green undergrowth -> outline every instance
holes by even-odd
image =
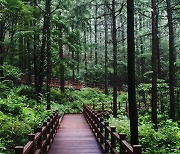
[[[169,119],[167,114],[166,113],[162,114],[158,114],[158,118],[160,119],[158,127],[158,131],[155,131],[151,122],[151,118],[150,113],[146,112],[144,113],[140,113],[138,118],[139,124],[138,128],[139,134],[139,142],[142,146],[142,153],[147,154],[179,154],[180,146],[180,127],[179,127],[177,122],[173,122]],[[115,126],[117,130],[118,133],[125,133],[127,136],[127,140],[130,144],[130,127],[129,118],[125,115],[123,113],[118,115],[118,118],[113,118],[112,114],[108,120],[109,121],[111,126]]]
[[[14,84],[13,86],[9,84],[10,80],[5,82],[0,82],[0,89],[4,89],[3,90],[0,94],[0,153],[3,154],[13,154],[14,152],[14,147],[17,145],[23,145],[28,141],[28,137],[27,139],[29,133],[34,133],[34,132],[37,127],[42,125],[42,124],[52,112],[53,111],[46,111],[45,108],[45,104],[37,104],[35,100],[27,97],[26,95],[21,95],[21,89],[23,89],[27,86],[17,86]]]
[[[34,132],[34,129],[41,125],[44,120],[55,110],[59,110],[60,114],[65,113],[82,113],[82,104],[85,103],[90,105],[95,104],[97,110],[101,110],[101,104],[104,103],[107,111],[107,115],[113,111],[111,111],[112,93],[106,95],[101,92],[97,89],[87,88],[83,88],[79,91],[71,89],[66,89],[65,93],[61,93],[58,88],[51,88],[51,105],[52,109],[50,111],[46,111],[46,96],[45,87],[43,87],[42,100],[42,104],[37,104],[35,98],[35,91],[33,87],[25,85],[16,85],[13,81],[9,80],[5,80],[2,82],[0,82],[0,125],[0,154],[11,154],[15,152],[13,150],[16,145],[24,145],[27,141],[27,134]],[[151,154],[162,154],[170,153],[178,154],[180,146],[180,129],[177,122],[172,122],[168,117],[168,113],[164,112],[165,113],[158,112],[158,121],[159,119],[158,131],[156,131],[152,128],[151,119],[151,110],[141,110],[139,113],[139,141],[143,148],[142,149],[143,153]],[[111,126],[116,126],[118,133],[126,133],[128,142],[130,142],[129,119],[127,113],[125,113],[125,104],[127,100],[127,92],[123,92],[118,95],[118,102],[121,101],[121,108],[118,112],[118,118],[115,118],[111,115],[106,117],[109,122]]]

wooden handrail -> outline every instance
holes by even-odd
[[[47,122],[44,122],[42,127],[38,127],[35,134],[30,134],[28,135],[29,139],[29,142],[24,146],[16,146],[15,149],[15,154],[36,154],[47,153],[49,150],[56,134],[58,130],[59,126],[60,121],[61,123],[62,117],[59,119],[58,115],[58,111],[55,111],[47,120]]]
[[[141,154],[141,145],[130,145],[126,140],[126,135],[124,134],[117,134],[116,131],[116,127],[110,127],[108,122],[103,122],[103,118],[94,110],[89,107],[88,105],[84,104],[83,105],[83,113],[87,121],[95,136],[100,145],[104,152],[105,153],[118,154],[118,153],[125,154],[123,153],[134,154]],[[119,147],[115,147],[118,143]]]

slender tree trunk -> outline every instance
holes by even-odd
[[[124,61],[125,63],[126,59],[126,55],[125,44],[125,27],[123,21],[123,17],[121,14],[121,26],[122,30],[121,34],[122,40],[122,49],[124,56],[123,54]],[[124,77],[123,82],[125,84],[127,84],[127,67],[125,64],[123,67],[123,74],[124,72],[123,79]]]
[[[72,80],[75,81],[75,69],[73,64],[72,71]],[[74,59],[75,53],[74,55],[74,50],[72,50],[72,60],[74,60]]]
[[[92,46],[92,30],[91,19],[90,22],[90,43]],[[90,50],[90,60],[92,60],[93,54],[93,50],[91,45]]]
[[[51,109],[50,98],[50,92],[52,91],[50,91],[51,75],[51,44],[50,35],[51,37],[50,32],[50,16],[48,13],[47,20],[47,26],[48,24],[47,31],[47,79],[46,83],[47,89],[47,110],[50,110]],[[50,11],[50,6],[49,4],[48,11],[49,13]]]
[[[141,63],[141,82],[144,83],[145,81],[144,72],[145,74],[145,64],[144,49],[143,42],[143,38],[141,35],[140,39],[140,43],[141,57],[141,61],[140,59]],[[139,16],[140,25],[140,29],[142,32],[143,24],[143,20],[142,15]]]
[[[3,53],[4,55],[4,23],[0,22],[0,68],[1,66],[0,71],[0,81],[3,80],[4,73],[3,72],[4,57]]]
[[[27,65],[28,71],[28,84],[31,85],[32,83],[32,75],[31,62],[31,53],[30,44],[30,40],[31,39],[27,38],[27,60],[28,58],[27,63],[28,67]]]
[[[175,52],[174,39],[173,20],[172,17],[172,13],[171,0],[166,0],[167,6],[168,21],[169,33],[169,79],[170,95],[170,118],[174,120],[172,121],[175,121],[175,98],[174,94],[175,80],[175,58],[176,60],[175,56]]]
[[[105,0],[104,11],[104,15],[105,13],[104,18],[104,22],[105,26],[104,24],[105,34],[105,94],[108,95],[108,71],[107,69],[108,65],[107,67],[108,57],[108,49],[107,45],[108,39],[108,31],[107,16],[107,8],[108,2],[109,1]]]
[[[159,45],[160,42],[159,37],[160,39],[159,34],[159,29],[158,31],[159,27],[159,23],[158,25],[159,17],[159,9],[157,8],[156,22],[157,32],[157,60],[158,70],[157,75],[158,73],[158,78],[161,79],[161,57],[160,53],[161,55],[160,50],[160,43]],[[159,0],[157,0],[157,3],[159,3]]]
[[[113,39],[112,37],[113,41],[113,67],[114,71],[113,84],[113,116],[116,117],[117,117],[117,36],[116,21],[115,6],[115,0],[112,0],[112,23]]]
[[[36,55],[37,51],[37,36],[36,31],[34,31],[33,42],[33,60],[34,70],[33,68],[34,72],[34,83],[35,81],[34,85],[35,83],[36,95],[38,91],[37,92],[38,84],[38,73],[37,58],[37,53]],[[36,18],[33,22],[33,26],[36,27]],[[33,4],[35,9],[36,5],[35,0],[34,1],[34,3]]]
[[[152,0],[152,10],[153,8],[152,15],[152,72],[153,70],[152,79],[152,98],[151,102],[152,106],[152,121],[154,125],[154,129],[157,129],[157,65],[158,67],[157,60],[157,39],[158,41],[157,34],[157,25],[156,20],[157,22],[156,17],[157,14],[156,9],[156,4],[157,6],[156,0]]]
[[[98,62],[97,53],[97,15],[98,7],[96,2],[95,15],[95,21],[94,25],[95,31],[95,64],[96,66]]]
[[[131,144],[134,145],[138,144],[138,125],[137,110],[136,99],[135,82],[135,50],[134,33],[134,0],[128,0],[127,3],[127,34],[128,52],[128,96],[129,108],[130,126],[131,140]]]
[[[45,13],[43,26],[42,41],[41,49],[40,54],[40,61],[38,75],[38,80],[37,95],[37,102],[40,103],[41,103],[41,98],[42,88],[44,76],[44,69],[45,53],[46,42],[47,28],[49,27],[48,23],[49,25],[48,20],[48,14],[51,12],[47,12],[50,10],[48,10],[50,6],[50,0],[46,0]]]
[[[84,29],[84,45],[85,45],[85,56],[84,56],[84,61],[85,61],[85,80],[87,76],[87,51],[86,50],[87,48],[86,48],[87,40],[86,40],[86,29]],[[84,25],[85,26],[85,25]],[[84,28],[85,28],[85,27]]]
[[[64,67],[64,63],[63,59],[64,61],[63,54],[63,41],[62,43],[63,38],[63,34],[62,30],[63,30],[61,23],[59,26],[59,34],[60,32],[59,38],[60,36],[59,43],[59,48],[60,62],[60,89],[63,94],[65,91],[65,87],[64,74],[65,70]]]
[[[23,37],[21,36],[19,36],[19,45],[18,43],[19,47],[19,67],[22,72],[25,73],[25,66],[24,66],[26,59],[25,60],[24,49],[24,43],[25,41]],[[24,59],[23,60],[23,61],[20,60]]]

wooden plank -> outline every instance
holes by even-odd
[[[57,153],[66,154],[79,154],[83,153],[90,154],[102,154],[101,148],[100,147],[96,140],[83,115],[81,114],[66,114],[68,115],[64,115],[64,117],[62,121],[60,129],[58,131],[50,150],[49,149],[49,154],[59,154]]]

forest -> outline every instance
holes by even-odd
[[[13,154],[15,146],[20,145],[25,145],[28,140],[28,134],[34,133],[35,129],[43,123],[46,118],[52,114],[54,110],[58,110],[60,115],[64,113],[81,113],[83,110],[83,103],[96,106],[96,109],[100,111],[102,103],[105,105],[105,112],[104,116],[111,126],[116,126],[117,133],[125,133],[127,136],[127,141],[133,145],[141,144],[143,154],[180,154],[180,0],[0,0],[0,154]]]

